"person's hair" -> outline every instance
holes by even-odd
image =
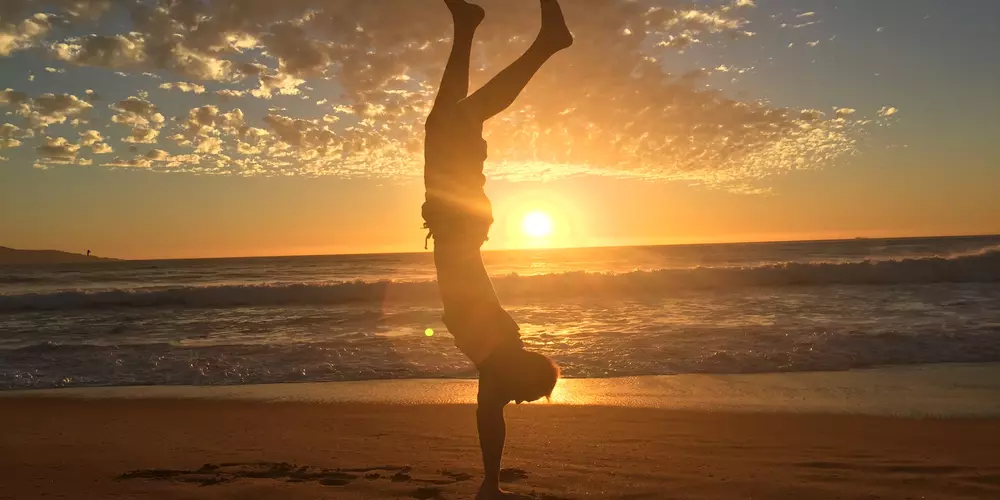
[[[534,401],[544,398],[550,398],[556,384],[560,376],[560,369],[550,358],[539,353],[526,350],[517,350],[505,365],[506,371],[504,385],[506,396],[517,403]]]

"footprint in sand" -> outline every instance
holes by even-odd
[[[195,469],[143,469],[127,472],[118,476],[118,480],[134,480],[138,479],[168,481],[209,486],[227,483],[243,479],[266,479],[281,480],[291,483],[313,482],[326,486],[345,486],[359,479],[370,481],[385,480],[396,483],[420,483],[444,486],[470,480],[472,475],[465,473],[455,473],[444,470],[438,471],[436,475],[426,475],[414,476],[410,466],[387,466],[339,469],[330,469],[308,466],[300,466],[284,462],[247,462],[237,463],[207,464]],[[416,498],[438,498],[442,495],[438,488],[430,487],[420,487],[413,493]],[[527,476],[523,471],[516,470],[507,472],[508,482]]]
[[[278,463],[268,462],[251,462],[249,463],[236,463],[206,464],[196,469],[142,469],[128,472],[118,476],[119,480],[141,479],[152,480],[162,480],[206,486],[221,484],[243,479],[268,479],[283,480],[294,483],[314,482],[327,486],[344,486],[362,477],[365,471],[390,469],[396,471],[409,470],[404,467],[383,467],[361,470],[337,470],[298,465],[282,462]]]
[[[528,478],[528,472],[522,469],[512,468],[508,468],[506,469],[502,469],[500,473],[499,478],[501,482],[507,482],[507,483],[520,481]]]
[[[443,498],[442,492],[439,488],[427,487],[419,487],[410,495],[414,498],[421,500],[428,500],[439,499]]]

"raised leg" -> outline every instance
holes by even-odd
[[[453,105],[466,98],[469,92],[470,59],[473,41],[476,30],[485,17],[485,11],[477,5],[468,3],[464,0],[444,0],[452,14],[454,22],[454,36],[452,50],[445,69],[435,104]]]
[[[522,56],[496,76],[480,89],[463,101],[461,105],[468,114],[483,122],[509,108],[541,67],[556,53],[572,45],[573,37],[567,26],[558,0],[540,0],[542,17],[542,27],[535,41]]]

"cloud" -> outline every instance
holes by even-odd
[[[206,90],[204,86],[186,82],[175,82],[173,83],[164,83],[159,86],[160,89],[169,90],[175,90],[186,93],[202,94]]]
[[[740,19],[726,17],[718,12],[712,12],[694,9],[680,11],[673,21],[675,23],[683,26],[687,29],[692,29],[702,31],[719,32],[738,29],[746,23]]]
[[[23,143],[16,138],[20,136],[20,128],[14,125],[7,123],[0,125],[0,150],[2,150],[19,147]]]
[[[17,114],[24,116],[30,127],[36,129],[43,129],[51,125],[65,123],[68,117],[76,116],[93,107],[91,104],[71,94],[59,94],[47,93],[31,100],[29,104],[22,101]]]
[[[28,100],[27,94],[20,92],[15,91],[9,88],[8,88],[3,91],[0,91],[0,105],[14,104],[18,104]]]
[[[245,118],[243,112],[238,108],[222,113],[217,106],[207,105],[190,110],[185,123],[185,136],[190,137],[215,137],[221,134],[236,134],[244,126]]]
[[[206,137],[200,141],[195,149],[197,153],[208,154],[218,154],[222,152],[222,141],[217,137]]]
[[[835,110],[835,115],[839,118],[845,118],[850,116],[856,113],[856,109],[848,108],[839,108]]]
[[[36,147],[36,151],[40,159],[58,162],[71,163],[76,160],[77,153],[81,146],[70,143],[63,137],[46,137],[43,145]]]
[[[112,122],[132,126],[161,127],[165,120],[164,116],[157,111],[157,107],[150,102],[142,98],[134,96],[130,97],[110,106],[109,107],[118,113],[112,117]]]
[[[818,24],[821,22],[819,21],[810,21],[807,22],[791,25],[787,23],[782,23],[781,26],[783,28],[787,28],[798,29]]]
[[[112,7],[112,0],[62,0],[60,3],[64,5],[65,12],[70,16],[76,18],[83,18],[87,20],[93,20],[98,18]]]
[[[247,94],[247,92],[242,90],[232,89],[222,89],[216,91],[215,94],[224,100],[232,99],[241,97]]]
[[[692,45],[701,42],[688,33],[683,33],[678,35],[669,35],[667,39],[658,42],[657,47],[664,48],[668,48],[682,50]]]
[[[887,117],[892,116],[898,113],[898,109],[895,107],[884,106],[879,110],[878,115],[881,117]]]
[[[149,168],[153,165],[150,159],[143,157],[138,157],[130,159],[124,159],[120,157],[116,157],[108,162],[102,164],[101,166],[117,168]]]
[[[38,13],[16,25],[7,23],[0,24],[0,56],[5,57],[16,51],[23,50],[31,47],[51,30],[53,15]]]
[[[812,121],[821,120],[825,115],[824,113],[818,110],[812,109],[800,110],[800,119],[806,121]]]
[[[323,73],[331,62],[327,47],[313,37],[301,26],[296,23],[286,22],[274,25],[270,31],[263,39],[264,44],[268,52],[278,59],[282,74],[292,77],[300,77],[317,76]]]
[[[54,58],[77,65],[111,68],[125,68],[143,64],[147,59],[145,40],[142,35],[135,33],[113,35],[88,35],[83,37],[71,38],[59,43],[55,43],[50,46],[50,52]]]
[[[326,149],[337,144],[338,140],[337,135],[330,129],[314,120],[296,119],[280,115],[272,114],[267,116],[264,120],[279,139],[287,144],[300,148],[321,149]]]
[[[156,161],[161,161],[165,160],[169,157],[169,153],[161,149],[155,149],[155,148],[146,153],[146,158]]]
[[[129,134],[122,138],[123,142],[135,144],[155,144],[159,135],[159,130],[141,126],[133,128]]]
[[[298,78],[290,74],[279,73],[270,75],[262,74],[259,77],[259,87],[250,91],[250,94],[258,98],[269,99],[276,93],[283,95],[297,95],[300,93],[299,86],[305,83],[304,79]]]
[[[160,113],[155,105],[141,97],[132,96],[109,106],[116,114],[110,118],[112,122],[131,127],[131,131],[121,139],[123,142],[135,144],[151,144],[156,143],[159,133],[159,129],[163,127],[165,120],[164,116]]]
[[[47,47],[38,53],[73,66],[88,66],[127,76],[144,74],[168,81],[120,80],[177,92],[155,107],[144,93],[111,104],[110,121],[124,126],[105,129],[95,119],[109,119],[105,111],[83,115],[84,107],[45,114],[25,95],[10,91],[0,95],[12,114],[40,114],[27,123],[41,125],[84,119],[92,122],[80,136],[80,146],[110,153],[109,143],[155,144],[162,135],[171,145],[143,152],[134,149],[135,158],[116,158],[106,165],[211,173],[398,178],[420,177],[423,128],[450,47],[451,19],[440,0],[238,0],[139,2],[57,0],[54,8],[67,28],[32,36],[29,44]],[[574,0],[563,3],[578,44],[548,63],[511,110],[489,124],[490,176],[514,180],[547,178],[580,174],[682,180],[722,186],[739,186],[795,169],[814,168],[853,151],[858,124],[844,113],[781,108],[751,99],[732,99],[697,74],[673,75],[661,59],[699,44],[712,47],[739,43],[754,32],[747,17],[755,1],[686,2],[637,0]],[[537,31],[537,2],[481,0],[491,17],[478,34],[472,78],[474,89],[523,52]],[[29,10],[7,17],[9,0],[0,3],[3,19],[24,19]],[[741,71],[720,60],[712,64],[718,72]],[[249,98],[270,99],[267,113],[256,103],[244,104]],[[224,82],[225,89],[209,91],[204,82]]]
[[[132,32],[131,33],[112,35],[93,35],[71,38],[50,45],[50,52],[54,58],[77,65],[102,67],[114,69],[124,69],[159,68],[173,70],[191,78],[203,80],[224,80],[228,78],[233,64],[212,54],[190,49],[175,37],[162,40],[152,39],[151,35]]]
[[[82,147],[91,147],[93,154],[105,154],[113,152],[113,149],[106,142],[100,131],[94,130],[89,130],[79,133],[80,138],[79,145]]]

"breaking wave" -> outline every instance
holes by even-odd
[[[1000,249],[994,247],[979,252],[948,257],[911,258],[894,260],[871,260],[843,263],[790,263],[752,267],[707,267],[614,273],[572,272],[531,276],[507,275],[494,277],[497,294],[506,299],[560,300],[577,297],[627,297],[656,295],[678,290],[765,286],[880,285],[954,283],[1000,283]],[[287,284],[227,285],[63,291],[44,293],[0,295],[0,312],[45,311],[84,309],[173,307],[218,308],[261,306],[338,305],[373,303],[418,303],[438,300],[435,281],[352,281]]]

